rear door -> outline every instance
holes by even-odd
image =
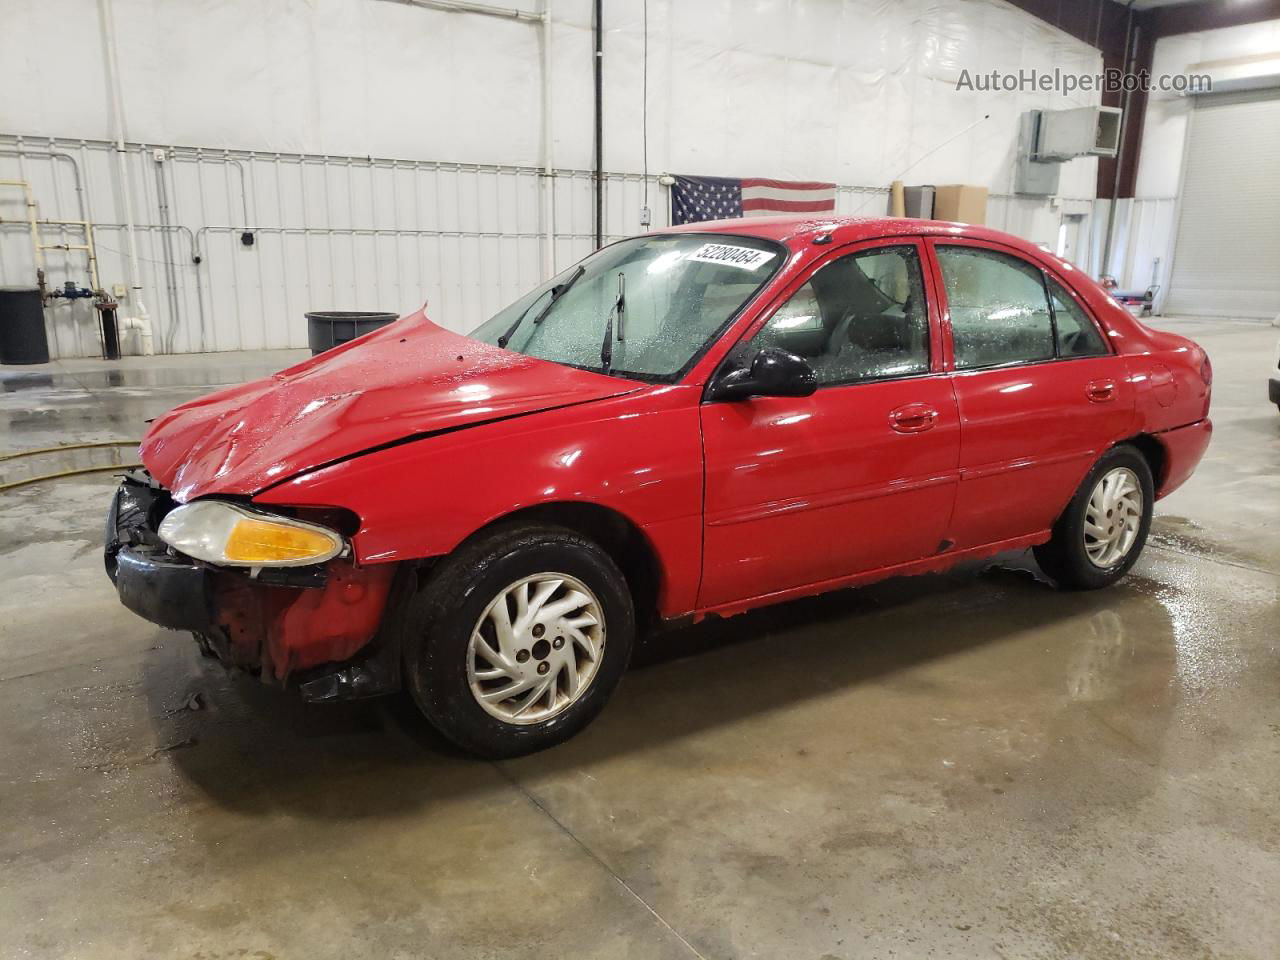
[[[804,398],[761,397],[702,405],[706,471],[704,571],[698,606],[705,608],[830,580],[931,555],[939,549],[954,502],[960,435],[950,379],[943,368],[936,311],[922,245],[915,239],[853,245],[837,251],[793,282],[772,312],[730,356],[729,362],[745,363],[763,346],[777,346],[802,356],[815,368],[820,388]]]
[[[982,241],[928,242],[945,306],[944,324],[961,426],[960,479],[951,534],[958,550],[1035,534],[1051,527],[1098,455],[1133,430],[1134,392],[1121,358],[1113,355],[1101,331],[1081,300],[1057,277],[1007,247]]]

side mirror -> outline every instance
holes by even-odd
[[[808,363],[800,357],[776,347],[765,347],[755,354],[748,368],[733,369],[718,375],[709,388],[708,399],[712,401],[734,401],[756,396],[804,397],[812,395],[817,387],[816,375]]]

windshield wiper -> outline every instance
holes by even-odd
[[[607,319],[604,338],[600,354],[602,370],[606,375],[610,373],[612,364],[612,344],[614,337],[614,318],[616,314],[618,325],[618,341],[624,343],[623,328],[623,320],[625,309],[625,274],[619,271],[618,278],[618,293],[610,310]]]
[[[585,266],[579,265],[571,277],[561,284],[551,288],[551,296],[546,305],[533,320],[534,325],[540,324],[555,304],[582,275],[585,271]],[[536,298],[517,318],[504,334],[497,339],[497,346],[501,348],[505,347],[536,303]]]

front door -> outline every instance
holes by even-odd
[[[768,595],[925,557],[941,550],[954,500],[958,474],[959,428],[952,385],[941,364],[940,336],[919,243],[899,240],[859,245],[836,252],[794,283],[780,306],[731,354],[729,363],[747,363],[759,348],[774,345],[805,358],[816,371],[819,389],[807,398],[760,397],[702,404],[706,473],[704,569],[698,606],[705,608]]]
[[[1133,431],[1134,392],[1120,357],[1112,354],[1097,324],[1077,297],[1039,265],[994,244],[970,241],[931,244],[945,297],[954,363],[955,391],[961,423],[960,482],[951,534],[958,550],[1038,534],[1051,527],[1100,453]]]

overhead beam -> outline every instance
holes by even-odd
[[[1280,19],[1280,0],[1235,0],[1229,3],[1218,0],[1203,0],[1197,2],[1154,7],[1142,12],[1155,38],[1241,25],[1276,19]]]

